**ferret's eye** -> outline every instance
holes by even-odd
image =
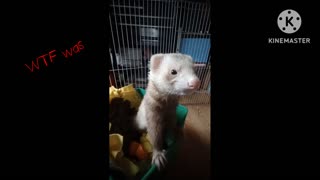
[[[172,71],[171,69],[171,74],[174,75],[178,74],[177,73],[177,72],[174,68]]]

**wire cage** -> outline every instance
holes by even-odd
[[[174,53],[178,52],[192,56],[194,60],[196,73],[201,81],[201,85],[197,91],[192,95],[181,98],[180,104],[205,104],[210,103],[211,73],[211,55],[210,27],[211,23],[210,14],[211,9],[208,1],[172,0],[111,0],[108,5],[109,11],[109,26],[111,34],[108,54],[111,58],[109,73],[109,84],[119,88],[132,83],[137,88],[146,88],[148,81],[149,62],[151,55],[159,53]]]

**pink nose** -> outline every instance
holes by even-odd
[[[197,89],[198,88],[200,84],[200,81],[197,77],[196,79],[194,79],[188,82],[188,86],[193,89]]]

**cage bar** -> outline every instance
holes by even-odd
[[[210,16],[210,8],[208,1],[182,0],[112,0],[109,4],[109,26],[111,34],[109,45],[110,67],[108,71],[109,75],[109,84],[119,88],[132,83],[137,88],[146,88],[148,80],[149,62],[152,55],[158,53],[172,53],[177,52],[191,55],[195,61],[194,67],[197,74],[201,81],[201,85],[197,91],[191,96],[186,96],[181,98],[181,104],[205,104],[210,103],[211,75],[211,43],[210,39],[211,35],[209,32],[211,23]]]

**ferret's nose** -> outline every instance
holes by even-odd
[[[193,89],[197,89],[200,85],[200,81],[197,77],[196,79],[194,79],[188,82],[188,86]]]

